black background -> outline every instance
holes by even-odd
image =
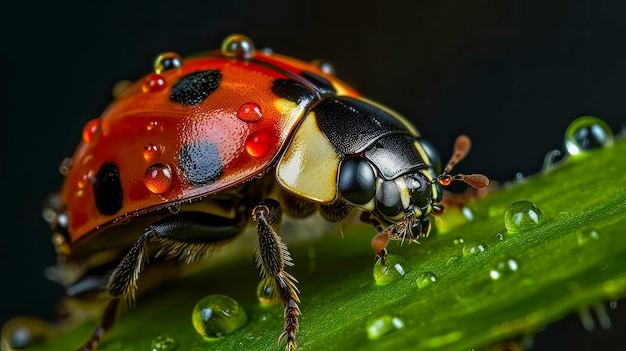
[[[186,55],[217,48],[225,36],[236,31],[251,36],[258,48],[270,47],[275,51],[308,60],[321,58],[334,63],[339,77],[372,98],[408,116],[446,159],[456,135],[466,133],[473,138],[473,151],[457,169],[461,172],[482,172],[497,180],[511,180],[516,173],[531,174],[540,170],[546,151],[562,148],[563,134],[568,123],[577,116],[588,114],[600,116],[618,133],[626,120],[626,98],[625,2],[618,0],[487,1],[469,0],[419,1],[227,1],[152,1],[146,4],[112,0],[100,5],[75,1],[3,2],[0,11],[2,30],[0,65],[1,108],[0,147],[2,162],[2,230],[0,236],[0,323],[17,314],[50,317],[60,290],[42,277],[42,269],[55,261],[49,228],[40,215],[44,196],[60,187],[62,178],[57,171],[59,161],[73,152],[85,122],[98,116],[110,101],[113,84],[123,79],[134,80],[150,71],[154,56],[166,50]],[[623,305],[609,312],[615,325],[612,331],[585,332],[575,315],[537,335],[535,348],[608,349],[626,325]]]

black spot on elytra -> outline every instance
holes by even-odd
[[[123,190],[117,165],[113,162],[105,162],[100,168],[95,176],[95,181],[93,185],[93,189],[96,206],[99,212],[104,215],[112,215],[121,209],[123,198]]]
[[[179,161],[179,166],[181,170],[186,176],[189,183],[193,186],[202,186],[213,182],[218,179],[222,172],[222,163],[218,147],[215,143],[209,142],[201,142],[183,146],[178,153]]]
[[[322,94],[331,95],[336,94],[336,90],[328,80],[321,76],[315,73],[308,71],[302,71],[302,76],[311,82],[319,89]]]
[[[214,91],[218,88],[222,77],[220,71],[216,70],[206,70],[189,74],[179,79],[172,87],[169,99],[173,102],[186,106],[193,106],[199,104],[203,101]]]
[[[299,105],[300,103],[305,102],[311,102],[314,98],[313,93],[300,83],[294,80],[290,79],[276,79],[272,85],[272,89],[273,93],[282,98],[286,99],[295,103]]]

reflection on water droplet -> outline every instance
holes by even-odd
[[[314,60],[310,63],[318,67],[323,73],[334,76],[336,73],[335,68],[330,62],[322,60]]]
[[[505,277],[518,270],[519,266],[517,262],[514,258],[510,257],[504,257],[495,261],[490,272],[490,277],[494,280],[499,280]]]
[[[457,245],[463,244],[465,242],[464,238],[460,237],[458,237],[454,239],[454,244]]]
[[[83,129],[82,134],[83,141],[88,144],[89,143],[96,140],[100,133],[101,127],[101,123],[100,119],[92,119],[86,123]]]
[[[12,319],[11,319],[2,325],[2,330],[0,343],[3,351],[6,347],[9,350],[16,350],[28,348],[42,344],[48,339],[54,336],[55,332],[52,325],[43,320],[32,317],[17,317]]]
[[[534,228],[540,225],[544,219],[541,211],[536,204],[529,201],[519,201],[512,204],[505,213],[505,226],[509,232],[513,232],[522,231]]]
[[[366,326],[366,330],[369,338],[372,339],[376,339],[384,335],[404,327],[404,322],[400,318],[387,315],[381,316],[368,319]]]
[[[463,256],[469,256],[479,254],[484,252],[488,249],[485,243],[481,241],[477,240],[472,240],[470,241],[469,241],[464,245],[462,250]]]
[[[397,280],[404,276],[408,272],[408,268],[404,259],[400,256],[396,254],[388,254],[384,265],[381,260],[377,260],[374,266],[373,270],[373,274],[375,281],[379,284],[386,284]]]
[[[200,300],[193,309],[192,314],[192,322],[194,327],[199,334],[207,338],[218,338],[223,335],[231,333],[243,327],[247,322],[247,316],[245,311],[237,301],[225,295],[216,294],[210,295]]]
[[[161,74],[152,73],[147,76],[144,81],[142,85],[142,90],[144,93],[161,91],[165,89],[167,85],[165,78]]]
[[[151,345],[151,350],[154,351],[171,351],[176,349],[178,345],[175,339],[170,337],[164,336],[158,336],[152,340]]]
[[[446,265],[449,265],[453,263],[458,260],[461,256],[456,255],[452,255],[448,257],[446,261]]]
[[[422,272],[418,277],[416,280],[417,288],[422,289],[426,287],[431,285],[437,281],[437,278],[435,274],[431,272]]]
[[[262,112],[261,108],[257,103],[253,102],[249,102],[242,104],[239,108],[237,112],[237,117],[243,121],[248,122],[255,122],[259,121],[262,117]]]
[[[265,156],[268,152],[270,148],[271,144],[271,137],[269,133],[264,131],[258,131],[249,136],[245,143],[245,149],[248,154],[253,157],[258,158]]]
[[[240,34],[234,34],[227,37],[223,42],[221,48],[222,54],[227,57],[233,58],[246,59],[250,59],[254,56],[255,52],[255,48],[253,43],[250,38],[244,35]]]
[[[600,236],[598,231],[594,229],[582,229],[584,230],[578,232],[577,235],[577,245],[582,246],[592,241],[599,240]]]
[[[160,74],[168,70],[181,67],[182,65],[182,61],[181,56],[173,52],[165,52],[158,55],[155,59],[153,65],[154,72],[157,74]]]
[[[280,303],[280,298],[277,292],[274,287],[274,277],[264,277],[259,283],[257,287],[257,297],[259,301],[263,304],[268,305],[272,305]]]
[[[567,127],[564,140],[566,149],[570,155],[576,155],[584,152],[588,150],[609,146],[613,144],[613,133],[609,126],[604,121],[597,117],[591,116],[582,116],[577,118]]]
[[[156,145],[151,143],[149,143],[144,146],[143,155],[144,159],[148,162],[154,162],[161,155],[161,151],[159,147],[159,146]]]
[[[470,221],[474,220],[474,214],[472,210],[469,207],[463,206],[461,210],[465,218]]]
[[[152,192],[156,194],[160,194],[164,193],[169,190],[172,184],[172,171],[170,166],[166,164],[160,163],[156,163],[148,167],[144,175],[144,182],[147,188]]]

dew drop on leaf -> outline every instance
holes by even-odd
[[[464,245],[462,250],[463,256],[470,256],[482,253],[486,251],[487,247],[485,243],[481,241],[477,240],[473,240],[469,241]]]
[[[513,232],[522,231],[534,228],[540,225],[543,219],[543,214],[537,205],[529,201],[518,201],[509,206],[505,213],[505,226],[509,232]]]
[[[499,280],[515,272],[519,269],[519,265],[516,259],[512,257],[508,256],[500,258],[494,262],[490,271],[490,277],[494,280]]]
[[[178,344],[174,338],[166,336],[160,335],[162,336],[158,336],[152,340],[151,345],[151,351],[171,351],[176,349],[178,345]]]
[[[433,284],[437,281],[437,278],[435,274],[431,272],[422,272],[418,277],[416,280],[417,288],[422,289],[429,286]]]
[[[404,327],[404,322],[400,318],[387,315],[383,315],[375,318],[370,318],[367,322],[366,330],[369,338],[372,339],[376,339],[384,335]]]
[[[597,117],[591,116],[582,116],[575,119],[566,129],[564,141],[567,152],[571,155],[576,155],[584,152],[588,150],[599,148],[612,145],[613,141],[613,133],[609,126],[604,121]]]
[[[193,309],[192,314],[192,322],[194,327],[199,334],[208,338],[218,338],[223,335],[231,333],[243,327],[247,322],[247,316],[245,311],[239,303],[226,295],[214,294],[205,297],[198,302]]]
[[[384,265],[381,260],[376,261],[373,271],[373,275],[375,280],[378,284],[386,284],[397,280],[401,278],[408,272],[408,268],[404,259],[400,256],[396,254],[389,254],[385,260]]]

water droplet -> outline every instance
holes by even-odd
[[[404,327],[404,322],[400,318],[387,315],[382,316],[368,319],[366,326],[367,334],[370,339],[376,339],[384,335]]]
[[[494,280],[498,280],[503,278],[518,270],[519,266],[517,262],[514,258],[510,257],[504,257],[495,261],[494,265],[490,271],[490,277]]]
[[[460,237],[456,237],[458,238],[455,238],[453,242],[454,242],[455,245],[459,245],[464,243],[465,242],[464,238]]]
[[[160,122],[156,121],[151,121],[147,124],[146,129],[147,131],[151,131],[156,130],[163,131],[163,126],[158,123]]]
[[[541,211],[536,204],[529,201],[518,201],[509,206],[505,213],[505,226],[509,232],[514,232],[526,230],[534,228],[540,225],[543,219],[543,216]]]
[[[335,68],[330,62],[323,60],[321,60],[317,59],[319,60],[314,60],[310,63],[316,66],[325,74],[334,76],[336,73]]]
[[[31,317],[16,317],[6,322],[2,327],[2,333],[0,342],[3,351],[6,347],[10,350],[16,350],[23,349],[43,344],[48,339],[54,336],[54,331],[51,325],[43,320]]]
[[[474,220],[474,214],[472,210],[469,207],[463,206],[461,210],[465,218],[470,221]]]
[[[598,231],[594,229],[585,229],[583,230],[578,232],[577,235],[577,245],[582,246],[592,241],[599,240],[600,236]]]
[[[496,239],[501,241],[504,240],[504,237],[502,233],[497,233],[496,235]]]
[[[222,44],[221,49],[223,55],[227,57],[233,58],[246,59],[250,59],[254,56],[255,52],[255,48],[253,43],[250,38],[244,35],[240,34],[232,34],[225,39]]]
[[[174,338],[166,336],[158,336],[152,340],[151,345],[151,350],[154,351],[171,351],[176,349],[178,345],[178,344]]]
[[[462,252],[463,256],[469,256],[479,254],[484,252],[488,249],[485,243],[481,241],[477,240],[471,240],[466,243],[463,247]]]
[[[377,260],[374,266],[373,271],[373,275],[376,282],[380,284],[386,284],[397,280],[404,276],[408,271],[408,267],[404,259],[400,256],[396,254],[389,254],[385,260],[385,264],[382,263],[382,260]]]
[[[247,316],[245,311],[237,301],[225,295],[217,294],[204,297],[196,304],[192,312],[192,322],[197,332],[201,335],[208,338],[218,338],[223,335],[231,333],[243,327],[247,322]]]
[[[178,205],[167,206],[169,212],[172,214],[178,214],[180,211],[182,206]]]
[[[422,289],[429,286],[433,284],[437,281],[437,278],[435,274],[431,272],[424,272],[420,274],[416,280],[417,288]]]
[[[582,116],[577,118],[567,127],[564,140],[566,149],[570,155],[576,155],[589,150],[609,146],[613,143],[613,133],[609,126],[604,121],[597,117],[591,116]]]
[[[182,61],[181,57],[177,53],[171,52],[165,52],[158,55],[155,59],[153,65],[154,72],[157,74],[160,74],[168,70],[181,67],[182,65]]]
[[[172,172],[171,167],[167,164],[160,163],[156,163],[148,167],[144,175],[144,182],[147,188],[152,192],[156,194],[161,194],[169,190],[172,184]]]
[[[161,91],[165,89],[167,85],[165,78],[161,74],[152,73],[147,76],[144,81],[142,85],[142,90],[144,93]]]
[[[269,151],[271,144],[271,137],[269,133],[264,131],[259,131],[250,135],[245,142],[245,149],[248,154],[253,157],[259,158],[265,156]]]
[[[274,287],[273,283],[274,279],[273,277],[266,277],[260,281],[257,287],[257,297],[259,301],[263,304],[268,305],[272,305],[280,303],[280,298],[277,292]]]
[[[237,112],[237,117],[242,120],[246,122],[257,122],[262,118],[262,114],[261,107],[257,104],[253,102],[248,102],[241,105]]]
[[[160,147],[154,144],[150,143],[149,143],[144,146],[143,155],[144,159],[148,162],[154,162],[159,156],[160,158],[161,152]]]
[[[67,157],[63,159],[59,165],[59,173],[62,175],[66,176],[69,172],[72,166],[73,160],[72,158],[68,157]]]
[[[92,119],[86,123],[83,129],[82,134],[83,141],[88,144],[89,143],[96,140],[100,133],[101,127],[101,123],[100,119]]]
[[[446,265],[449,265],[457,261],[461,256],[456,255],[452,255],[448,257],[446,261]]]

